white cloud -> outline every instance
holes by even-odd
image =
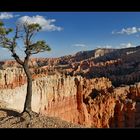
[[[55,25],[55,24],[53,23],[57,21],[54,19],[46,19],[42,16],[38,15],[30,17],[28,16],[24,16],[20,18],[19,18],[17,22],[23,24],[26,22],[29,24],[36,23],[40,24],[40,26],[41,26],[43,31],[60,31],[64,28]]]
[[[117,46],[105,45],[100,46],[100,45],[96,47],[99,48],[112,48],[117,49],[124,48],[128,48],[136,46],[136,45],[133,44],[129,42],[127,43],[121,43],[121,44]]]
[[[78,47],[88,47],[84,44],[74,44],[71,46]]]
[[[112,31],[112,34],[125,34],[129,35],[134,34],[140,32],[140,28],[134,27],[130,27],[128,28],[125,29],[124,27],[121,31],[116,32],[114,31]]]
[[[97,48],[112,48],[112,46],[110,45],[105,45],[101,46],[97,46]]]
[[[120,47],[123,48],[128,48],[136,46],[134,45],[133,44],[129,42],[130,43],[124,43],[120,44]]]
[[[0,19],[9,19],[14,17],[12,13],[11,13],[4,12],[0,13]]]
[[[21,15],[15,15],[11,13],[5,12],[1,12],[0,15],[0,19],[8,19],[20,16]]]

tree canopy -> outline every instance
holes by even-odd
[[[46,45],[46,41],[42,40],[37,41],[33,41],[33,36],[35,36],[37,32],[41,31],[41,27],[40,25],[36,23],[28,24],[27,22],[23,24],[17,24],[15,30],[14,36],[13,37],[9,37],[9,34],[12,32],[14,32],[14,29],[5,27],[3,22],[1,20],[0,23],[0,46],[4,47],[2,48],[7,48],[12,54],[12,55],[17,61],[17,57],[19,59],[18,55],[16,53],[15,49],[17,46],[17,41],[18,39],[22,39],[24,43],[24,46],[22,46],[26,49],[24,51],[27,56],[29,56],[33,54],[36,54],[40,52],[50,51],[51,49],[47,43]],[[19,63],[22,64],[21,61],[18,60]]]
[[[51,49],[47,43],[43,40],[34,41],[33,38],[36,34],[37,33],[41,30],[41,26],[40,25],[36,23],[28,24],[28,22],[26,22],[23,24],[17,24],[15,30],[11,28],[7,28],[5,27],[3,22],[1,20],[0,22],[0,45],[1,47],[6,48],[12,53],[12,57],[22,66],[27,77],[27,93],[25,99],[24,109],[23,112],[27,112],[30,114],[32,111],[31,107],[32,91],[32,75],[30,71],[28,62],[31,55],[36,54],[41,52],[50,51]],[[24,60],[21,60],[21,59],[16,52],[16,48],[18,45],[18,39],[22,39],[25,56]],[[9,34],[12,32],[14,32],[12,38]]]

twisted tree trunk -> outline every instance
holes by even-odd
[[[27,91],[25,100],[24,109],[23,111],[26,111],[31,112],[32,111],[31,107],[32,93],[32,80],[31,76],[27,76]],[[28,70],[24,69],[25,70],[25,74]]]
[[[32,112],[31,106],[32,94],[32,77],[31,73],[29,69],[28,60],[29,62],[29,56],[27,55],[24,62],[23,66],[25,73],[27,77],[27,93],[25,99],[24,109],[23,112],[28,112],[30,115],[30,112]]]

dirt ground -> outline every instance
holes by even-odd
[[[31,119],[28,114],[27,112],[26,114],[26,112],[21,115],[18,113],[14,111],[8,110],[0,110],[0,128],[84,128],[84,126],[72,124],[72,123],[67,122],[55,117],[50,117],[44,116],[34,113],[31,115]]]

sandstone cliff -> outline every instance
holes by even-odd
[[[59,117],[64,120],[71,122],[81,124],[90,127],[96,127],[100,128],[107,127],[140,127],[140,118],[139,120],[140,112],[140,51],[140,46],[135,48],[123,49],[122,50],[106,49],[99,49],[91,51],[84,52],[80,52],[72,56],[72,55],[62,57],[58,58],[37,58],[31,59],[30,68],[32,72],[33,82],[32,110],[43,115]],[[1,67],[0,70],[0,107],[12,109],[21,112],[24,104],[26,92],[26,78],[22,68],[13,61],[9,61],[5,62],[0,62]]]
[[[39,112],[44,115],[60,117],[62,119],[75,123],[83,124],[88,125],[90,126],[89,122],[90,120],[88,116],[87,110],[83,100],[84,93],[92,92],[92,89],[103,90],[111,86],[111,84],[108,80],[104,78],[89,80],[84,79],[80,76],[76,77],[72,77],[63,75],[51,75],[43,78],[39,78],[34,81],[33,82],[33,91],[32,108],[35,112]],[[26,85],[22,85],[16,84],[20,87],[8,87],[10,86],[5,87],[5,89],[0,88],[0,99],[2,105],[6,108],[17,110],[20,112],[22,111],[26,93]],[[83,86],[87,84],[88,84],[92,85],[88,88]],[[4,84],[4,80],[6,79],[2,79]],[[9,72],[8,69],[7,72]]]
[[[109,80],[105,78],[99,78],[87,79],[80,76],[68,76],[60,74],[50,75],[45,77],[41,77],[34,79],[33,84],[33,88],[32,107],[33,111],[48,116],[59,117],[64,120],[78,124],[81,124],[90,127],[96,127],[100,128],[107,127],[138,127],[140,124],[139,113],[140,107],[139,103],[140,95],[140,83],[133,85],[114,88]],[[7,86],[10,82],[9,80],[8,84],[3,77],[6,73],[10,79],[14,79],[19,75],[18,68],[10,72],[8,68],[1,73],[1,84],[0,95],[0,100],[1,108],[8,108],[22,112],[25,99],[26,91],[26,80],[21,84],[21,80],[17,80],[15,86]],[[17,71],[17,75],[12,74],[10,73],[16,73]],[[19,73],[23,76],[23,72]]]
[[[30,61],[30,67],[35,74],[41,73],[46,75],[47,74],[54,74],[57,72],[64,73],[71,76],[75,75],[79,75],[90,79],[95,78],[99,78],[104,77],[109,78],[114,86],[118,87],[123,84],[126,85],[135,84],[135,82],[140,82],[140,46],[135,47],[122,49],[112,49],[102,48],[89,51],[87,51],[79,52],[74,55],[70,55],[57,58],[32,58]],[[10,61],[0,62],[1,67],[5,69],[5,68],[10,67],[20,67],[15,61],[11,60]]]

